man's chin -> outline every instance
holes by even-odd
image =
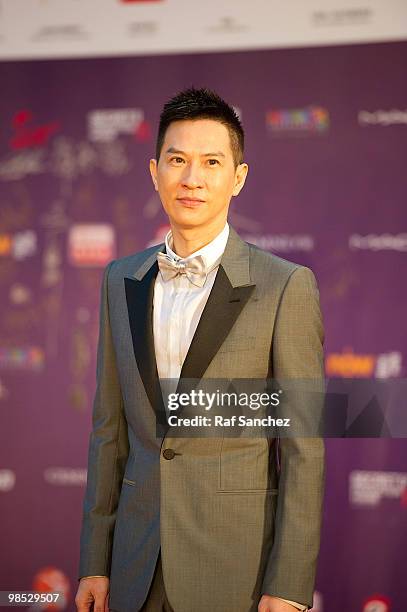
[[[209,222],[209,219],[206,219],[199,211],[195,210],[188,210],[180,214],[179,214],[172,218],[172,221],[174,225],[180,228],[190,228],[199,227]]]

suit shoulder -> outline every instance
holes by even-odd
[[[273,269],[273,273],[277,271],[283,274],[290,276],[297,268],[305,267],[297,263],[288,260],[276,255],[273,253],[265,250],[251,243],[247,243],[250,250],[250,255],[254,266],[260,266]]]
[[[277,280],[282,290],[287,284],[292,277],[292,282],[296,285],[315,285],[316,281],[313,271],[308,267],[289,260],[285,259],[270,252],[260,248],[255,244],[247,243],[250,250],[251,268],[252,277],[264,278],[266,274],[274,284]]]

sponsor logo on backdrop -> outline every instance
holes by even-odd
[[[62,242],[59,238],[59,235],[65,235],[70,225],[70,220],[66,213],[66,209],[67,205],[61,200],[57,200],[52,203],[50,207],[40,218],[41,226],[45,228],[45,237],[42,257],[41,286],[50,287],[57,285],[62,279],[63,275],[62,262],[63,264]]]
[[[382,595],[374,595],[365,600],[363,605],[362,612],[390,612],[391,608],[391,602],[389,598]]]
[[[24,230],[15,234],[13,239],[12,252],[13,256],[16,260],[20,261],[32,256],[36,253],[37,249],[37,234],[32,230]]]
[[[157,21],[134,21],[129,23],[127,29],[129,36],[138,37],[143,36],[150,36],[157,33],[159,29]]]
[[[320,106],[312,105],[307,107],[294,109],[272,109],[266,112],[266,125],[269,131],[273,135],[291,135],[295,136],[303,134],[307,135],[312,134],[324,134],[328,132],[330,124],[330,119],[328,110]]]
[[[74,140],[64,137],[60,137],[55,141],[50,162],[50,171],[58,177],[67,180],[73,180],[80,175],[87,175],[99,167],[107,176],[120,176],[126,173],[130,170],[130,163],[124,143],[119,141],[97,143],[94,145],[86,141],[75,142]]]
[[[27,150],[15,155],[13,155],[0,162],[0,179],[4,181],[14,181],[19,180],[27,176],[40,174],[46,172],[46,166],[44,158],[45,154],[45,150],[35,150],[31,151]]]
[[[373,10],[369,7],[356,7],[354,8],[347,8],[331,10],[317,10],[311,13],[312,23],[316,26],[334,26],[338,27],[343,26],[369,24],[373,16]]]
[[[407,125],[407,109],[402,110],[396,109],[389,110],[377,110],[372,112],[365,110],[358,111],[358,122],[360,126],[378,125],[383,126],[398,125],[402,124]]]
[[[88,175],[95,170],[99,169],[108,176],[121,176],[129,172],[131,168],[131,162],[124,142],[117,140],[92,144],[86,141],[75,141],[67,137],[59,136],[53,140],[49,153],[45,149],[31,150],[24,150],[15,154],[8,155],[4,160],[0,161],[0,180],[7,181],[17,181],[29,176],[47,173],[65,180],[73,180],[82,175]],[[144,122],[139,128],[135,138],[140,140],[148,138],[144,135],[149,133],[149,128]]]
[[[12,121],[12,125],[15,132],[9,143],[12,149],[23,149],[43,146],[47,144],[51,136],[60,130],[60,121],[53,121],[45,124],[33,125],[33,113],[29,110],[20,110],[15,115]]]
[[[87,118],[88,124],[88,137],[90,141],[97,142],[111,142],[121,135],[130,135],[141,141],[150,140],[151,136],[150,124],[144,120],[144,111],[139,108],[124,108],[122,109],[108,109],[94,110],[89,113]]]
[[[115,258],[116,250],[116,244],[114,227],[110,224],[78,224],[72,226],[69,231],[68,238],[68,260],[74,266],[84,267],[85,266],[105,266],[110,261]]]
[[[349,378],[375,378],[384,379],[398,377],[402,375],[402,356],[401,352],[395,351],[379,354],[369,354],[356,353],[350,348],[345,348],[342,353],[331,353],[327,355],[325,362],[326,376]]]
[[[60,233],[64,233],[69,226],[70,222],[69,218],[66,213],[66,204],[60,200],[55,200],[51,205],[48,211],[44,213],[41,217],[40,221],[42,226],[48,231],[54,234]]]
[[[10,370],[18,370],[39,371],[43,370],[45,363],[45,357],[43,349],[37,346],[22,347],[18,346],[16,347],[0,347],[0,368]]]
[[[397,234],[383,234],[379,235],[373,234],[369,234],[364,236],[357,234],[352,234],[349,238],[349,246],[350,250],[370,250],[374,251],[389,250],[393,250],[403,252],[407,251],[407,233],[401,233]]]
[[[87,469],[78,468],[56,467],[49,467],[44,470],[44,479],[48,484],[60,486],[81,486],[86,484],[87,473]]]
[[[32,294],[30,289],[26,286],[21,283],[15,283],[10,287],[9,294],[9,298],[11,303],[18,306],[27,304],[31,302]]]
[[[16,480],[15,471],[8,469],[0,469],[0,492],[7,492],[13,489],[15,485]]]
[[[285,252],[296,251],[311,251],[315,249],[314,237],[308,234],[279,234],[257,235],[248,234],[244,236],[243,239],[250,243],[254,244],[263,250]]]
[[[53,566],[47,566],[37,571],[33,578],[32,584],[33,590],[42,593],[55,593],[59,591],[60,595],[56,602],[41,605],[37,604],[32,608],[36,610],[62,610],[66,608],[70,594],[70,583],[66,574],[59,569]]]
[[[407,472],[372,471],[364,470],[355,470],[349,473],[349,497],[351,506],[377,506],[384,498],[396,500],[399,500],[401,505],[404,505],[404,497],[406,493],[407,485]]]
[[[84,30],[82,25],[78,23],[74,23],[72,24],[65,24],[45,25],[34,33],[31,39],[34,42],[58,42],[70,40],[75,41],[81,41],[86,40],[90,35]]]
[[[0,234],[0,257],[11,257],[18,261],[21,261],[33,255],[37,252],[37,234],[32,230],[26,230],[12,234],[5,234],[7,233]]]
[[[43,263],[41,278],[41,284],[47,288],[55,286],[62,281],[63,276],[62,263],[63,260],[62,249],[59,243],[54,238],[44,247],[42,259],[42,265]]]
[[[222,16],[216,24],[212,26],[207,27],[206,31],[217,34],[240,33],[249,30],[247,24],[242,21],[238,21],[235,16],[230,15],[228,16]]]

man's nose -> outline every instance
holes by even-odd
[[[198,187],[203,186],[203,177],[201,165],[199,164],[192,163],[185,166],[184,172],[182,176],[182,184],[187,187],[192,189]]]

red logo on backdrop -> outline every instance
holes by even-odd
[[[10,141],[10,145],[12,149],[19,149],[42,146],[46,144],[50,137],[53,134],[60,129],[60,125],[59,121],[55,121],[45,124],[36,126],[32,124],[33,118],[33,114],[28,110],[20,110],[15,115],[12,121],[12,123],[15,133],[13,137]]]
[[[49,566],[39,570],[33,579],[33,588],[36,592],[43,593],[60,593],[60,597],[53,603],[42,604],[40,609],[44,610],[55,611],[66,609],[67,602],[70,594],[70,584],[66,575],[60,570],[55,567]]]
[[[384,596],[380,595],[375,595],[370,597],[365,601],[363,605],[362,612],[390,612],[391,608],[390,607],[390,599]]]

